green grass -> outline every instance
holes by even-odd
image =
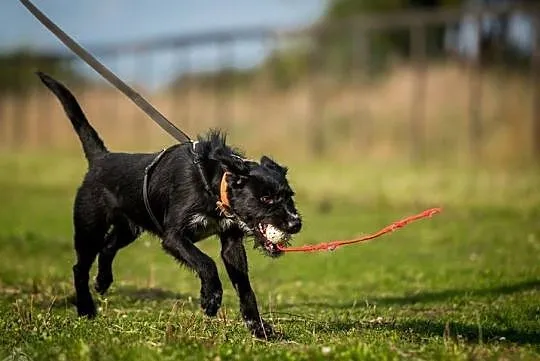
[[[416,169],[358,166],[353,169],[330,163],[291,165],[291,177],[299,194],[298,205],[304,215],[305,228],[295,240],[296,244],[320,242],[374,231],[392,221],[432,206],[445,206],[444,212],[431,220],[421,221],[371,243],[341,248],[333,252],[287,255],[277,260],[269,259],[248,247],[252,283],[263,315],[284,337],[271,343],[252,338],[239,319],[237,299],[219,260],[218,242],[212,238],[199,245],[217,261],[224,287],[224,305],[215,319],[204,317],[198,306],[198,279],[162,252],[157,239],[145,236],[119,254],[115,262],[115,281],[107,297],[99,298],[100,316],[94,321],[78,319],[70,302],[73,255],[71,240],[71,202],[85,165],[77,154],[73,156],[0,155],[0,360],[21,351],[32,360],[198,360],[259,359],[300,360],[411,359],[426,360],[515,359],[534,360],[540,357],[540,178],[536,172],[461,172],[445,169]],[[331,177],[331,171],[339,171],[339,177]]]

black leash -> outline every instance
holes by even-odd
[[[102,64],[86,50],[77,43],[42,12],[29,0],[19,0],[23,5],[50,31],[65,45],[103,77],[123,93],[131,100],[153,120],[168,133],[177,140],[182,143],[187,142],[191,140],[188,135],[179,129],[164,116],[144,98],[130,87],[111,71]]]

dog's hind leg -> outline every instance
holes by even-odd
[[[73,267],[74,283],[76,294],[76,303],[78,315],[93,318],[96,314],[96,309],[89,288],[89,276],[90,270],[103,243],[105,235],[107,229],[106,216],[100,212],[93,201],[92,197],[87,197],[78,193],[74,209],[74,225],[75,229],[74,244],[77,259],[77,263]]]
[[[83,234],[76,231],[75,240],[75,246],[77,257],[77,262],[73,267],[74,283],[76,294],[76,303],[79,316],[87,316],[91,318],[96,315],[96,310],[89,288],[89,276],[90,270],[99,250],[96,237],[103,237],[104,232],[100,235],[95,233]]]
[[[134,241],[140,235],[140,230],[135,226],[130,224],[129,220],[123,217],[115,222],[111,230],[105,238],[105,243],[102,249],[100,250],[98,260],[98,274],[96,278],[95,289],[97,292],[103,295],[109,288],[113,281],[112,264],[117,253],[121,248],[125,247]]]

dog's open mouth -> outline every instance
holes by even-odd
[[[256,237],[260,245],[268,255],[273,256],[279,256],[282,252],[278,247],[278,245],[283,246],[289,245],[290,235],[269,224],[259,223],[257,227]]]

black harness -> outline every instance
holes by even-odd
[[[169,148],[168,149],[164,149],[146,166],[144,171],[143,188],[143,199],[145,207],[149,216],[157,230],[163,235],[163,229],[161,225],[158,221],[153,212],[150,205],[148,195],[148,185],[151,172],[156,165]]]
[[[209,183],[204,173],[204,170],[202,164],[202,159],[200,155],[196,150],[196,146],[198,143],[198,141],[191,141],[192,144],[191,151],[193,155],[193,164],[197,166],[195,167],[197,168],[204,187],[207,192],[212,196],[215,196],[212,191]]]
[[[148,192],[150,176],[153,170],[162,158],[165,153],[175,146],[161,150],[156,156],[145,168],[144,172],[143,187],[143,199],[146,210],[151,220],[158,231],[163,235],[163,228],[153,212],[149,201]],[[210,184],[204,172],[202,163],[202,159],[199,152],[197,152],[196,147],[199,141],[190,141],[191,145],[191,152],[193,156],[193,163],[197,169],[206,192],[217,199],[218,209],[220,202],[220,197],[215,195],[210,186]],[[228,218],[238,218],[235,213],[230,210],[224,213],[221,209],[221,214]]]

